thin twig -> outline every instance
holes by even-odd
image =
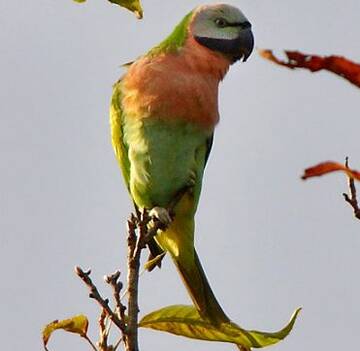
[[[124,342],[124,337],[122,337],[124,336],[120,337],[118,341],[117,341],[113,347],[113,351],[116,351],[119,346],[120,345],[123,340]]]
[[[98,321],[99,325],[99,332],[100,336],[98,344],[100,351],[107,351],[109,350],[108,343],[108,332],[106,326],[107,311],[103,308],[102,310]]]
[[[344,198],[347,203],[353,208],[354,217],[360,220],[360,209],[358,204],[357,195],[354,179],[352,177],[348,177],[348,184],[349,188],[350,196],[346,193],[343,193]],[[345,164],[346,168],[349,168],[348,159],[348,157],[346,157]]]
[[[118,315],[119,319],[125,322],[126,320],[126,316],[125,314],[126,308],[122,302],[121,303],[121,298],[120,294],[123,287],[123,283],[119,280],[120,276],[120,271],[117,271],[111,275],[105,276],[105,280],[112,288],[113,292],[113,296],[115,303],[116,307],[115,311]],[[124,341],[124,335],[122,335],[120,339],[118,341],[113,348],[113,350],[117,350],[116,349],[120,344],[123,339]],[[108,330],[110,330],[111,325],[110,325]]]
[[[159,229],[164,230],[167,226],[155,218],[150,217],[147,210],[145,210],[141,213],[137,210],[137,219],[133,214],[128,221],[128,272],[127,281],[128,303],[128,319],[125,343],[127,351],[138,351],[137,331],[138,327],[138,315],[139,311],[138,300],[138,295],[139,275],[141,251],[145,248],[147,243],[156,235]],[[136,226],[138,229],[138,235],[136,235]],[[150,221],[153,224],[149,227]]]
[[[138,237],[136,234],[136,226],[137,222],[133,213],[128,221],[128,273],[127,277],[128,293],[128,320],[125,338],[125,346],[127,351],[138,351],[138,341],[137,324],[139,308],[138,307],[138,288],[140,259],[135,253],[136,249],[138,245]]]
[[[98,302],[100,306],[104,309],[111,320],[123,333],[126,332],[126,327],[124,321],[120,320],[117,315],[113,312],[109,306],[109,300],[107,299],[103,299],[99,293],[96,287],[92,282],[90,278],[91,270],[84,272],[80,267],[76,267],[75,270],[76,273],[83,281],[88,287],[90,291],[89,297],[92,298]]]
[[[118,313],[118,317],[122,320],[125,320],[125,312],[126,308],[121,302],[121,298],[120,294],[123,287],[123,283],[119,280],[120,276],[120,271],[117,271],[111,275],[105,276],[105,282],[109,284],[112,288],[113,292],[113,296],[116,306],[116,312]]]
[[[88,342],[91,346],[94,351],[98,351],[96,347],[91,340],[87,335],[84,335],[83,338],[88,341]]]

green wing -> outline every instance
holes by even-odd
[[[121,169],[125,182],[129,192],[130,192],[129,186],[130,182],[130,162],[128,156],[128,149],[124,142],[123,133],[123,112],[121,106],[121,79],[113,85],[113,93],[111,101],[110,112],[111,139],[114,150],[116,157]],[[159,246],[153,238],[148,244],[150,252],[149,261],[156,257],[160,255],[164,252]],[[155,263],[151,265],[149,265],[147,269],[150,271],[155,268],[155,266],[161,267],[162,258]],[[137,206],[134,201],[135,209]]]
[[[130,162],[128,156],[128,151],[127,147],[124,143],[123,132],[123,112],[121,106],[121,79],[113,85],[113,93],[111,101],[110,112],[110,117],[111,137],[112,143],[116,157],[121,169],[126,185],[129,191],[130,175]]]

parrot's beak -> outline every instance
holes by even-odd
[[[254,47],[254,37],[251,29],[250,27],[248,28],[243,29],[239,32],[239,36],[235,39],[234,52],[232,53],[233,63],[241,59],[245,62],[248,59],[252,52]]]

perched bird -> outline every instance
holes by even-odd
[[[219,120],[218,103],[218,87],[228,70],[230,65],[241,59],[245,61],[252,52],[254,41],[250,23],[238,8],[225,4],[199,6],[185,16],[165,40],[129,65],[126,73],[115,85],[111,104],[110,119],[113,146],[128,189],[134,203],[139,210],[148,209],[150,213],[169,225],[167,229],[159,232],[149,244],[152,257],[163,251],[169,252],[197,309],[202,317],[216,324],[230,321],[217,301],[210,287],[194,247],[194,218],[200,195],[204,170],[212,145],[214,129]],[[174,218],[169,215],[168,208],[173,205]]]

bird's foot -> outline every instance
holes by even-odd
[[[150,216],[155,218],[161,222],[163,224],[167,226],[172,222],[172,219],[167,209],[162,207],[155,207],[151,209],[149,213]]]

